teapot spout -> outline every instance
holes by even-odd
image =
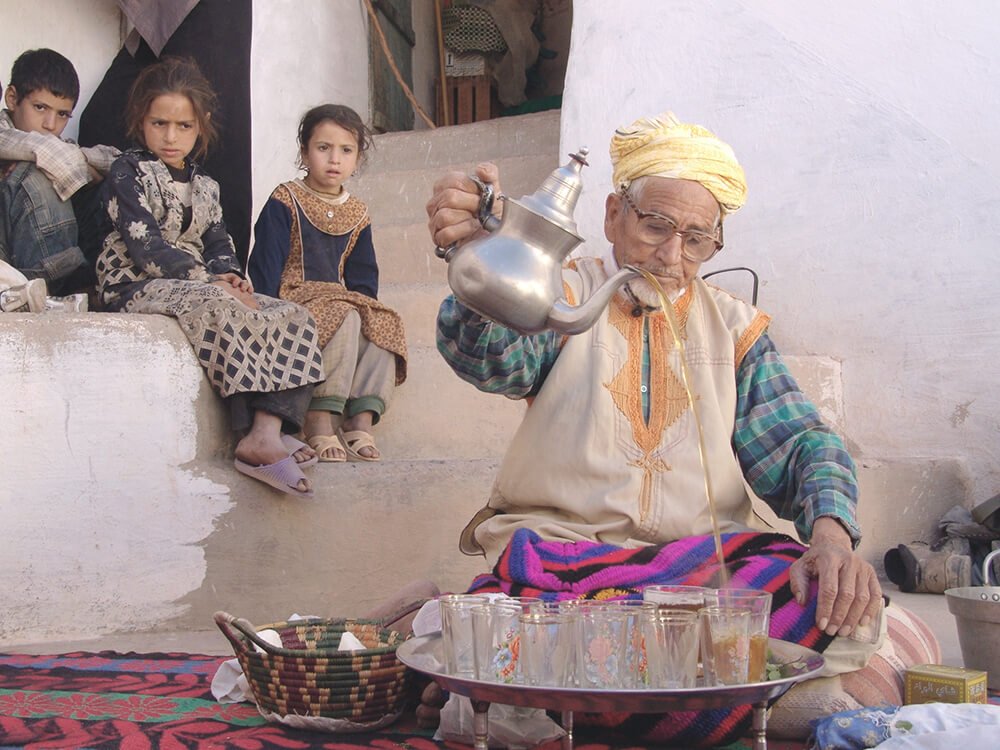
[[[577,306],[572,306],[562,299],[556,301],[551,310],[545,327],[565,335],[573,335],[581,333],[593,326],[618,288],[625,283],[638,277],[642,274],[630,266],[625,266],[603,283],[588,299]]]

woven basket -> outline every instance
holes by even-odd
[[[303,728],[350,732],[379,728],[393,722],[402,712],[406,695],[406,668],[396,657],[396,648],[405,638],[399,633],[383,628],[380,621],[348,619],[310,619],[254,626],[249,621],[218,611],[214,617],[216,624],[231,643],[252,691],[260,713],[267,719]],[[348,630],[368,648],[355,651],[337,651],[341,636]],[[258,636],[257,631],[271,629],[278,633],[283,647],[274,647]]]

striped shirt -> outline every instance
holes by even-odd
[[[816,519],[830,515],[842,523],[855,545],[861,539],[856,517],[858,491],[854,465],[840,438],[821,419],[817,410],[801,391],[766,333],[754,343],[736,370],[737,402],[732,446],[751,490],[769,505],[780,518],[793,521],[802,539],[808,542]],[[551,330],[528,337],[485,319],[450,296],[441,305],[437,322],[437,343],[439,351],[457,375],[483,391],[518,399],[537,395],[558,356],[564,338]]]

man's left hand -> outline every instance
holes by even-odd
[[[809,549],[790,567],[790,584],[793,595],[800,604],[804,604],[808,595],[810,578],[818,577],[818,600],[816,618],[817,627],[830,635],[848,636],[858,625],[865,626],[876,617],[882,605],[882,591],[874,568],[853,551],[850,536],[837,520],[831,517],[820,517],[815,523]]]

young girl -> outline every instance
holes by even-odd
[[[221,216],[218,185],[192,160],[201,158],[217,134],[210,117],[215,103],[214,92],[193,61],[167,58],[141,72],[131,89],[125,115],[129,136],[142,146],[117,158],[105,182],[103,204],[110,224],[97,265],[98,291],[105,308],[114,311],[161,314],[176,317],[216,391],[229,402],[234,429],[247,431],[235,448],[236,469],[285,493],[311,496],[312,489],[299,464],[315,463],[315,451],[281,432],[298,432],[315,383],[322,380],[322,361],[314,323],[305,308],[258,295],[243,274]]]
[[[394,387],[404,382],[406,371],[406,348],[402,321],[396,313],[377,301],[378,273],[367,206],[343,188],[346,180],[353,175],[370,144],[371,134],[355,111],[343,105],[325,104],[309,110],[299,123],[299,165],[306,177],[277,186],[255,224],[255,243],[249,258],[249,276],[259,291],[305,305],[318,323],[326,381],[316,388],[305,421],[306,440],[317,452],[321,461],[379,461],[380,453],[370,432],[387,408]],[[333,415],[345,417],[336,432]]]

